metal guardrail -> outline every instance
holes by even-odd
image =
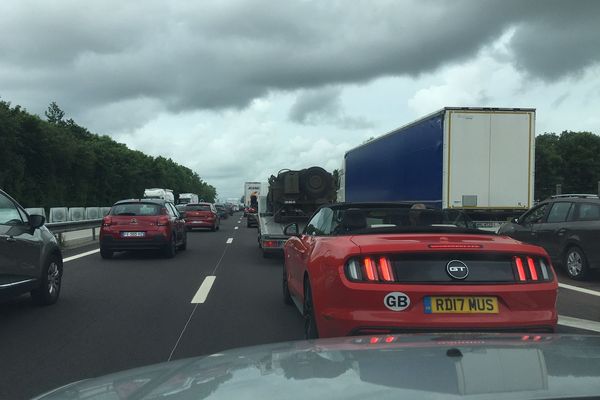
[[[92,230],[92,239],[96,241],[96,228],[100,227],[103,219],[94,219],[92,220],[71,221],[63,222],[58,222],[46,223],[45,225],[50,231],[56,235],[60,236],[62,233],[90,229]]]

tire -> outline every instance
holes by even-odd
[[[167,258],[172,258],[175,256],[176,252],[176,241],[174,233],[173,232],[171,240],[169,244],[165,245],[163,252],[164,256]]]
[[[304,329],[305,339],[316,339],[319,337],[315,319],[313,303],[312,296],[312,291],[308,277],[305,281],[304,290],[304,300],[303,311],[305,324],[304,325]]]
[[[184,236],[182,244],[179,246],[179,250],[184,251],[187,249],[187,232],[184,232]]]
[[[100,247],[100,254],[102,259],[112,259],[114,252],[111,250],[106,248]]]
[[[40,287],[31,291],[31,296],[33,300],[37,305],[44,306],[53,304],[57,302],[60,294],[62,281],[63,269],[62,260],[56,255],[49,256],[49,258],[42,272]]]
[[[282,267],[283,272],[282,283],[282,288],[283,300],[284,304],[288,305],[292,305],[293,303],[289,290],[289,288],[287,278],[287,269],[284,261],[283,269]]]
[[[216,225],[213,225],[210,229],[211,232],[215,232],[217,229]]]
[[[589,265],[586,257],[582,249],[576,246],[572,246],[567,249],[565,253],[564,261],[564,265],[567,273],[570,278],[576,280],[582,280],[586,279],[589,274]]]
[[[272,254],[270,252],[263,250],[262,251],[262,257],[266,259],[271,258],[272,258]]]

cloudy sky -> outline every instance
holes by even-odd
[[[127,1],[117,0],[86,1],[2,0],[0,4],[0,98],[42,115],[50,101],[56,101],[69,117],[96,133],[105,134],[147,154],[166,156],[197,171],[207,181],[217,187],[220,197],[240,197],[244,180],[263,180],[280,169],[320,165],[330,170],[339,167],[345,151],[371,138],[445,106],[532,107],[537,109],[537,133],[584,129],[600,134],[600,1],[452,0],[443,1],[411,0],[282,1],[276,0]]]

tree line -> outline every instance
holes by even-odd
[[[0,187],[26,207],[93,206],[112,205],[115,201],[125,198],[138,198],[142,196],[145,188],[159,187],[173,189],[175,193],[196,193],[206,201],[214,202],[216,189],[202,180],[198,174],[190,169],[164,157],[151,157],[139,151],[132,150],[108,137],[94,134],[70,119],[64,121],[64,112],[53,102],[46,112],[47,121],[5,101],[0,101]]]
[[[600,137],[590,132],[581,132],[565,131],[560,134],[550,133],[541,134],[536,137],[535,168],[535,199],[542,200],[556,193],[556,185],[560,183],[563,193],[579,193],[598,194],[598,183],[600,179]]]

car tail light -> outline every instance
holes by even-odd
[[[157,226],[167,226],[169,222],[169,217],[167,216],[160,216],[157,221]]]
[[[479,244],[431,244],[427,247],[434,249],[467,249],[482,248],[483,246]]]
[[[347,262],[345,270],[346,275],[351,281],[370,282],[395,282],[395,277],[391,263],[386,256],[365,256],[367,257],[352,258]]]
[[[553,278],[549,266],[549,262],[543,258],[539,258],[530,256],[516,256],[513,258],[514,264],[516,281],[527,283],[544,282],[551,281]]]
[[[112,225],[112,218],[110,216],[106,216],[103,218],[102,225],[103,227],[107,227]]]

